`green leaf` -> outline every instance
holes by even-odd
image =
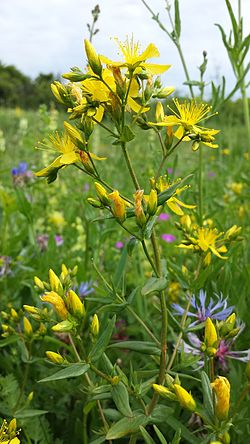
[[[113,332],[116,320],[116,316],[114,315],[112,319],[108,321],[108,323],[101,335],[99,337],[97,341],[91,351],[89,355],[90,360],[94,361],[98,360],[103,353],[107,347],[108,345]]]
[[[0,348],[1,348],[14,343],[18,341],[19,339],[19,337],[15,335],[11,336],[10,336],[2,340],[0,340]]]
[[[158,219],[158,216],[156,215],[152,217],[146,225],[145,229],[144,230],[144,235],[145,239],[150,239],[152,232],[154,226]]]
[[[81,363],[76,363],[74,364],[70,364],[65,368],[43,379],[38,381],[39,383],[44,382],[48,382],[53,381],[70,378],[73,377],[77,377],[82,375],[87,372],[90,367],[89,364]]]
[[[165,422],[171,427],[178,432],[181,430],[181,436],[188,442],[192,444],[200,444],[200,440],[197,439],[181,422],[174,417],[170,415],[165,417]]]
[[[146,443],[147,444],[156,444],[152,437],[149,434],[146,429],[142,426],[139,427],[142,435]]]
[[[127,389],[123,382],[120,381],[118,384],[113,386],[111,392],[113,400],[117,408],[122,414],[123,416],[132,417],[133,414],[129,403],[129,397]]]
[[[202,371],[201,376],[202,385],[203,395],[203,401],[204,407],[211,422],[212,421],[213,421],[214,416],[214,412],[213,399],[211,386],[210,381],[205,371]]]
[[[179,188],[188,180],[192,177],[193,177],[193,174],[190,174],[185,177],[180,181],[171,186],[164,191],[159,194],[158,197],[158,206],[161,205],[162,205],[174,194],[177,189],[178,188]]]
[[[177,430],[171,443],[172,444],[179,444],[181,437],[181,429],[180,429],[178,430]]]
[[[175,32],[178,37],[178,39],[180,38],[181,30],[181,23],[179,7],[179,0],[175,0],[174,4],[175,12]]]
[[[45,410],[33,409],[23,409],[25,410],[20,410],[15,413],[15,418],[20,419],[29,418],[46,414],[49,412]]]
[[[135,341],[121,341],[123,342],[119,342],[109,345],[108,349],[109,348],[125,349],[134,351],[145,354],[156,355],[160,356],[160,350],[153,342]]]
[[[123,129],[123,131],[121,137],[121,141],[126,143],[127,142],[128,142],[134,139],[135,138],[135,134],[132,131],[129,126],[125,125]]]
[[[144,415],[140,414],[137,415],[130,418],[129,417],[123,418],[119,421],[111,426],[106,436],[106,440],[118,439],[124,436],[134,433],[138,431],[140,426],[146,425],[149,419]]]
[[[105,436],[101,436],[96,439],[90,442],[89,444],[101,444],[106,441],[106,437]]]
[[[156,425],[153,425],[153,427],[161,444],[168,444],[164,436],[161,432]]]
[[[233,12],[233,10],[231,4],[229,0],[225,0],[226,2],[227,7],[230,17],[233,29],[233,30],[235,45],[236,46],[238,45],[239,35],[239,27],[237,21]]]
[[[167,288],[168,282],[168,280],[164,277],[159,278],[153,277],[148,280],[148,281],[143,287],[141,290],[141,293],[144,297],[145,296],[159,292]]]
[[[118,265],[116,269],[114,277],[113,282],[115,288],[118,288],[122,279],[126,266],[127,261],[127,257],[128,253],[126,248],[124,248],[121,255]]]

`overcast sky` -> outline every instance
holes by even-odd
[[[101,14],[98,23],[100,31],[95,37],[93,42],[98,52],[117,59],[117,47],[110,37],[117,37],[122,40],[133,33],[135,40],[140,40],[143,49],[149,42],[155,43],[161,54],[160,62],[173,65],[164,78],[168,85],[173,85],[179,88],[185,79],[175,46],[151,18],[150,14],[140,0],[63,0],[0,0],[0,27],[1,31],[0,48],[0,60],[5,64],[13,64],[26,74],[34,77],[40,72],[49,72],[60,73],[67,72],[71,66],[79,66],[83,68],[86,60],[83,49],[83,39],[88,37],[86,23],[91,21],[91,10],[98,2],[101,10]],[[224,74],[228,80],[228,84],[232,85],[234,77],[224,48],[220,38],[219,30],[213,23],[221,23],[227,32],[229,28],[229,20],[224,0],[180,0],[180,5],[182,20],[182,34],[181,38],[184,52],[192,78],[197,78],[197,66],[202,62],[202,51],[207,50],[209,60],[207,78],[213,79]],[[164,0],[147,0],[149,4],[155,12],[160,12],[161,19],[169,29],[169,24]],[[242,0],[242,10],[244,17],[245,35],[250,32],[250,0]],[[237,8],[238,0],[231,0],[233,7]]]

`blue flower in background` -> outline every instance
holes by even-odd
[[[206,302],[207,297],[205,291],[200,290],[199,294],[198,299],[193,294],[191,301],[191,307],[193,307],[194,311],[188,311],[187,315],[192,318],[196,318],[197,319],[188,326],[191,327],[196,325],[201,322],[204,322],[208,317],[214,320],[225,320],[233,312],[234,306],[227,307],[227,298],[224,298],[222,294],[219,297],[216,293],[214,295],[216,299],[210,298],[208,305]],[[181,316],[186,310],[179,305],[175,303],[171,305],[175,310],[175,314]]]
[[[18,167],[13,168],[12,171],[12,175],[14,176],[19,175],[23,175],[27,173],[28,169],[28,164],[25,162],[20,162],[18,166]]]
[[[95,291],[93,287],[93,282],[90,280],[91,281],[81,282],[76,291],[78,291],[77,292],[81,298],[85,297],[90,294],[94,292]]]

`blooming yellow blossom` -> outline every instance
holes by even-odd
[[[222,420],[227,419],[229,410],[230,402],[230,384],[227,378],[222,376],[218,376],[215,380],[211,385],[211,386],[214,391],[216,395],[215,406],[215,412],[218,419]]]
[[[193,209],[197,207],[194,205],[186,204],[178,199],[177,196],[183,192],[185,190],[189,188],[189,186],[187,185],[180,188],[177,188],[171,197],[168,199],[166,201],[167,206],[176,214],[183,217],[184,213],[181,207],[191,209]],[[162,192],[171,188],[171,186],[175,185],[176,182],[171,182],[164,176],[160,176],[156,183],[154,178],[151,179],[151,184],[155,189],[161,193]]]
[[[174,384],[173,386],[176,396],[182,407],[183,407],[189,410],[194,411],[196,408],[196,403],[194,399],[191,394],[186,391],[183,387],[178,384]]]
[[[133,36],[129,41],[128,36],[124,43],[119,41],[117,38],[115,40],[123,56],[124,60],[120,62],[115,62],[111,60],[104,56],[100,56],[102,62],[112,66],[123,67],[127,67],[131,71],[132,71],[139,67],[144,70],[153,75],[162,73],[169,69],[171,65],[163,65],[148,63],[146,63],[146,60],[161,56],[158,50],[154,44],[150,43],[144,51],[140,53],[140,46],[139,42],[134,42]]]
[[[176,107],[177,111],[176,111],[169,107],[173,114],[165,116],[162,121],[157,123],[149,122],[149,124],[159,126],[179,126],[180,128],[175,132],[175,136],[180,139],[182,137],[184,141],[188,141],[191,139],[187,136],[193,134],[197,136],[197,140],[212,148],[216,148],[219,146],[213,143],[214,137],[219,131],[214,129],[205,128],[200,126],[199,122],[203,121],[212,116],[208,116],[208,115],[212,108],[206,104],[202,103],[198,103],[194,100],[188,101],[190,102],[179,103],[178,99],[173,99],[174,103]]]
[[[57,131],[55,135],[56,136],[50,135],[48,140],[45,140],[45,146],[55,151],[61,153],[49,166],[35,173],[36,176],[41,177],[48,177],[52,181],[56,179],[57,171],[61,168],[66,166],[72,164],[79,162],[83,163],[81,153],[84,153],[84,151],[79,150],[77,146],[73,143],[72,139],[66,131],[61,137]],[[97,160],[103,160],[106,158],[101,158],[97,156],[90,152],[89,154],[91,158]]]
[[[16,429],[17,425],[16,424],[16,420],[15,418],[11,420],[9,424],[4,419],[0,429],[0,440],[1,444],[18,444],[21,442],[20,441],[16,435],[19,433]]]
[[[198,251],[206,252],[207,254],[205,261],[207,260],[208,263],[210,263],[211,255],[210,251],[215,255],[221,259],[227,259],[227,257],[220,254],[227,252],[226,246],[218,244],[218,240],[224,233],[218,233],[217,229],[203,228],[198,227],[194,232],[192,236],[190,236],[185,240],[177,247],[184,248],[193,250]]]

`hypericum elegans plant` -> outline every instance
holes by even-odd
[[[169,69],[170,65],[151,63],[151,59],[159,56],[158,48],[151,42],[144,51],[133,38],[122,43],[117,40],[121,56],[120,60],[113,61],[97,53],[90,41],[84,41],[88,65],[85,72],[76,67],[63,76],[68,83],[53,82],[52,90],[57,100],[68,109],[70,122],[64,122],[64,132],[51,135],[41,144],[56,153],[52,162],[35,174],[39,177],[46,177],[49,183],[56,181],[58,173],[67,174],[67,167],[72,166],[93,181],[96,193],[88,198],[88,203],[96,209],[97,217],[119,227],[127,236],[127,244],[124,248],[114,276],[110,277],[93,262],[93,266],[98,279],[96,294],[89,290],[81,295],[75,278],[77,271],[63,265],[59,274],[50,269],[48,281],[36,276],[35,284],[40,293],[40,300],[37,306],[25,304],[24,308],[30,319],[24,316],[21,336],[31,354],[33,341],[41,339],[33,324],[39,322],[51,336],[57,338],[56,347],[46,351],[47,360],[62,368],[39,381],[45,383],[82,375],[84,388],[84,443],[94,434],[86,429],[87,415],[97,408],[99,420],[92,429],[98,430],[101,442],[129,436],[132,443],[141,434],[145,440],[149,440],[148,424],[154,424],[153,434],[158,436],[165,442],[161,429],[162,425],[167,439],[179,443],[180,433],[187,442],[198,443],[201,437],[224,442],[231,426],[229,389],[226,378],[215,374],[213,360],[217,350],[217,330],[208,316],[206,322],[204,342],[208,361],[199,377],[192,375],[193,355],[189,365],[179,360],[179,351],[189,325],[189,315],[204,275],[208,278],[214,262],[220,267],[228,258],[223,254],[230,250],[231,244],[238,236],[240,229],[234,225],[224,233],[195,222],[196,207],[190,198],[181,196],[191,187],[184,182],[192,180],[190,175],[182,179],[170,180],[165,162],[172,153],[178,151],[182,142],[190,142],[194,151],[202,144],[208,149],[217,147],[216,138],[217,130],[208,128],[204,123],[212,111],[208,105],[195,100],[181,102],[177,99],[165,110],[163,101],[173,92],[173,88],[163,86],[159,75]],[[163,255],[159,240],[158,223],[167,208],[174,213],[177,227],[181,229],[185,238],[179,246],[177,255],[187,259],[187,266],[181,267],[186,278],[188,296],[180,322],[176,319],[171,297],[173,286],[168,280],[168,274],[171,270]],[[155,171],[146,179],[134,166],[134,153],[129,144],[145,131],[151,131],[159,143],[160,150],[155,149]],[[91,137],[98,126],[109,135],[110,150],[115,149],[120,161],[124,160],[127,172],[121,162],[117,178],[113,183],[105,177],[100,165],[104,162],[109,162],[109,158],[97,156]],[[194,435],[190,433],[182,409],[191,412],[201,422]],[[138,283],[131,283],[125,270],[128,254],[138,270]],[[227,397],[227,414],[221,412],[221,380]],[[149,301],[152,317],[142,314],[141,304],[144,299]],[[123,178],[129,174],[132,191],[124,191]],[[138,253],[143,256],[148,268],[144,275]],[[127,353],[131,353],[130,368],[122,365]],[[6,324],[6,335],[18,334],[13,327]],[[182,252],[187,249],[193,251],[192,261]],[[114,332],[123,321],[123,335]],[[127,329],[123,316],[134,321]],[[147,163],[147,148],[143,146],[144,158]],[[192,396],[188,391],[192,381]],[[166,421],[171,431],[164,429]],[[49,310],[45,304],[54,309]]]

